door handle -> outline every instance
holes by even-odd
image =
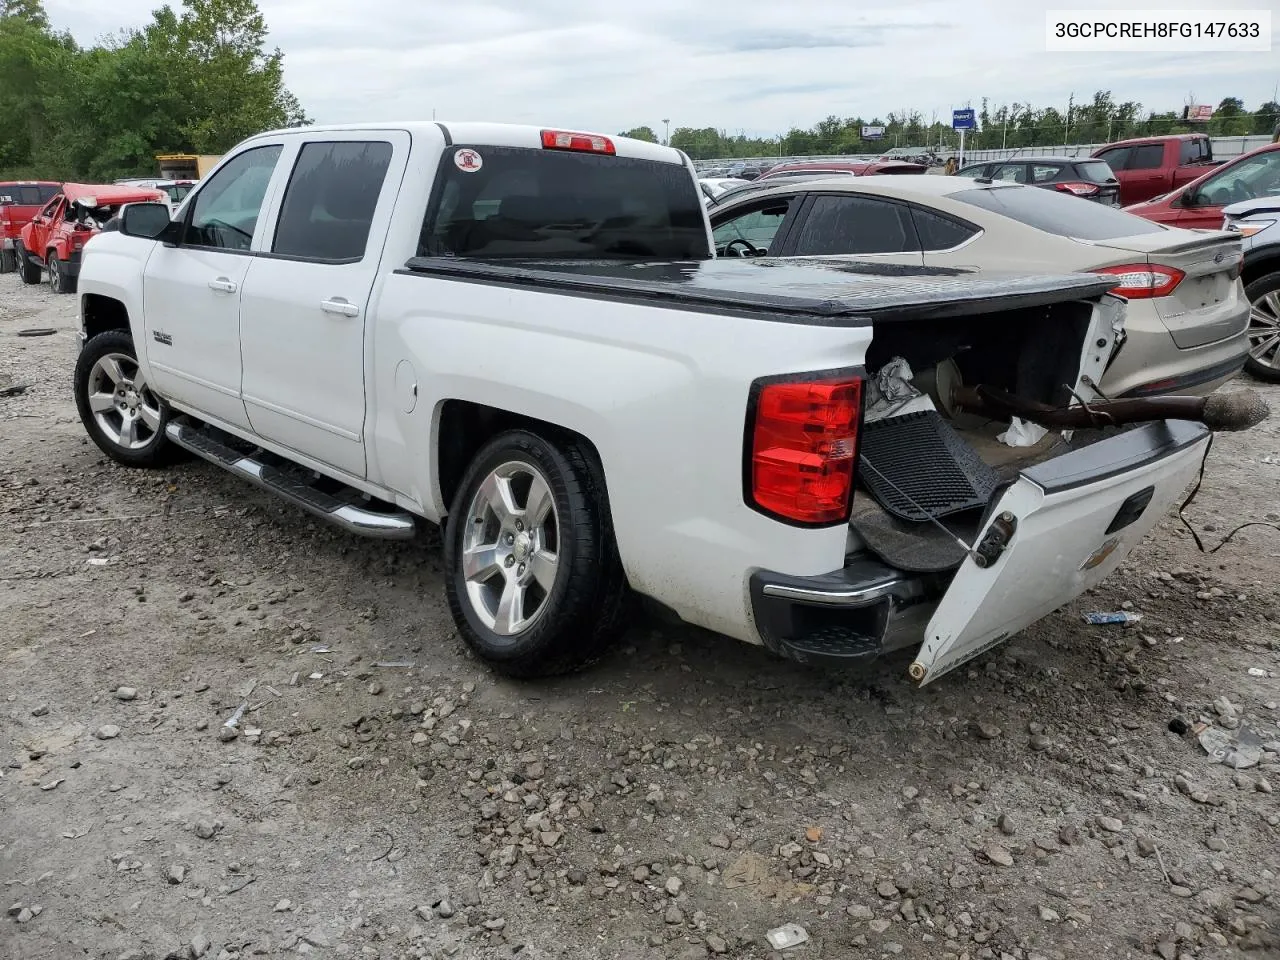
[[[236,283],[225,277],[220,277],[208,282],[209,288],[215,291],[229,293],[234,293],[238,288]]]
[[[324,312],[349,317],[354,317],[358,316],[360,311],[358,306],[349,302],[345,298],[338,297],[321,301],[321,307]]]

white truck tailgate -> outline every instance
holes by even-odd
[[[1211,435],[1206,427],[1183,421],[1164,421],[1145,425],[1030,468],[1003,492],[979,533],[973,554],[964,561],[931,620],[911,674],[923,686],[1015,634],[1107,577],[1184,493],[1199,471]]]

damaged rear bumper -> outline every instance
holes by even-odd
[[[887,652],[920,645],[911,676],[928,683],[1052,612],[1109,575],[1187,489],[1204,459],[1210,432],[1201,424],[1176,419],[1147,423],[1026,469],[985,511],[971,553],[953,570],[926,574],[905,572],[864,553],[853,556],[841,570],[814,577],[798,577],[757,570],[748,580],[754,624],[765,646],[788,658],[806,663],[865,663]]]
[[[849,663],[873,659],[884,652],[918,644],[945,587],[945,578],[905,573],[870,557],[856,557],[841,569],[818,577],[796,577],[759,570],[750,578],[749,587],[755,625],[765,646],[781,656],[803,663]]]

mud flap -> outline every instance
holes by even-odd
[[[1182,421],[1163,421],[1145,425],[1025,470],[991,509],[969,557],[963,562],[927,627],[925,640],[909,673],[923,686],[1000,643],[1075,598],[1108,576],[1169,510],[1195,479],[1207,449],[1210,433],[1203,425]]]

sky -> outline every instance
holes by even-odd
[[[259,0],[274,44],[285,53],[286,83],[317,122],[443,119],[523,122],[611,132],[648,124],[661,136],[665,127],[713,127],[755,136],[775,136],[795,126],[807,128],[829,115],[884,119],[888,112],[914,110],[945,121],[954,107],[1018,103],[1066,108],[1069,95],[1088,100],[1100,88],[1158,111],[1239,96],[1250,110],[1273,97],[1280,82],[1280,35],[1269,53],[1046,53],[1044,11],[1071,6],[1061,0],[905,0],[890,8],[831,0],[638,0],[434,0]],[[157,0],[44,0],[50,20],[85,44],[121,28],[145,25]],[[1272,9],[1273,30],[1280,30],[1280,0],[1232,0],[1232,6]],[[1094,9],[1134,9],[1133,4],[1091,0]],[[1167,0],[1158,9],[1193,9],[1211,6]]]

